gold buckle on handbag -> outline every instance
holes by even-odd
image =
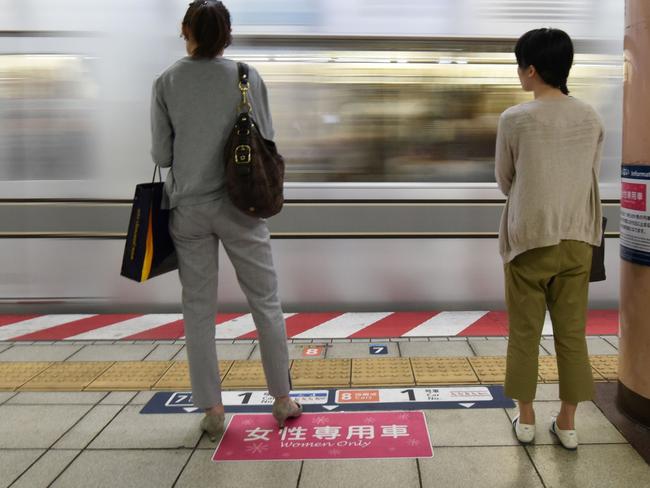
[[[253,111],[252,106],[248,98],[248,92],[249,90],[248,85],[248,81],[244,82],[246,83],[240,82],[239,85],[239,90],[240,88],[242,98],[238,106],[238,111],[242,112],[244,108],[248,108],[247,112],[250,113]]]
[[[252,150],[250,145],[240,145],[235,148],[235,164],[250,164],[252,157]]]

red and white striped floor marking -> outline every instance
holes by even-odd
[[[0,317],[0,327],[22,321],[28,320],[34,318],[39,317],[39,315],[5,315]]]
[[[411,330],[418,325],[430,319],[439,312],[397,312],[391,314],[384,318],[349,336],[349,338],[372,338],[395,337],[401,337],[407,332]]]
[[[176,340],[181,338],[184,334],[184,321],[182,318],[177,320],[130,335],[123,338],[123,340]]]
[[[619,331],[619,314],[617,310],[590,310],[588,313],[587,328],[587,335],[617,335]]]
[[[488,313],[480,311],[478,312],[441,312],[435,316],[405,333],[402,337],[443,336],[455,336]]]
[[[506,311],[493,311],[488,313],[458,334],[458,336],[462,336],[466,337],[471,336],[508,336],[508,316]]]
[[[67,340],[118,340],[171,322],[182,319],[182,314],[150,314],[133,318],[125,321],[110,325],[94,330],[70,336]]]
[[[110,325],[122,322],[142,315],[128,314],[120,314],[118,315],[95,315],[42,330],[13,338],[13,340],[23,341],[56,340],[63,340],[71,336],[91,331]]]
[[[292,338],[301,339],[341,338],[346,338],[376,322],[390,315],[390,313],[346,313],[342,315],[294,336]]]
[[[253,320],[252,314],[247,314],[242,316],[241,316],[217,325],[215,329],[215,339],[230,339],[248,334],[256,330],[255,324]],[[284,314],[285,319],[296,314]]]
[[[285,314],[288,337],[310,339],[457,336],[508,336],[508,317],[505,311],[481,312],[431,312],[346,313],[334,312]],[[184,326],[181,314],[156,314],[146,315],[121,314],[117,315],[86,315],[0,316],[0,341],[91,340],[154,340],[179,339],[184,336]],[[256,339],[257,335],[251,314],[220,314],[215,318],[215,339]],[[587,335],[618,335],[619,322],[617,310],[593,310],[588,312]],[[552,326],[547,314],[542,335],[552,335]]]
[[[40,331],[89,317],[92,315],[48,315],[31,318],[13,323],[4,325],[0,329],[0,341],[5,341],[20,336]]]
[[[286,318],[286,331],[288,337],[294,337],[303,332],[342,315],[344,314],[339,312],[330,313],[326,312],[324,313],[298,313]],[[252,331],[249,333],[238,337],[238,339],[257,339],[258,337],[257,331]]]
[[[184,321],[181,319],[129,336],[124,338],[124,340],[177,340],[184,337]],[[241,313],[219,313],[215,319],[215,324],[218,325],[244,315]]]

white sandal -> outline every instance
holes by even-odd
[[[560,442],[563,447],[568,450],[576,450],[578,446],[578,441],[577,434],[576,430],[563,430],[557,427],[556,417],[551,417],[551,423],[550,432],[556,436]]]
[[[521,444],[530,444],[534,440],[535,434],[535,424],[523,424],[519,422],[519,415],[517,415],[512,422],[515,433],[517,438]]]

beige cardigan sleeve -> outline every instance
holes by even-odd
[[[603,126],[601,122],[600,127],[600,132],[598,140],[597,145],[594,162],[594,167],[593,167],[597,182],[598,181],[600,172],[602,156],[603,152],[604,132]]]
[[[510,190],[515,174],[515,165],[513,152],[513,148],[510,142],[510,138],[511,132],[503,113],[499,120],[496,145],[495,158],[495,174],[496,180],[500,189],[505,195],[509,195]]]

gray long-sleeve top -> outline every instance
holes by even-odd
[[[603,127],[599,117],[592,107],[572,97],[565,97],[557,100],[543,101],[537,100],[511,107],[501,115],[497,134],[495,175],[500,189],[508,197],[500,225],[499,246],[504,262],[508,263],[518,255],[532,249],[559,244],[561,240],[577,240],[596,246],[600,244],[602,231],[601,222],[602,214],[598,183],[603,141]]]
[[[225,195],[224,166],[224,148],[234,124],[241,95],[238,85],[238,71],[236,62],[222,57],[210,60],[185,57],[173,64],[154,81],[151,102],[152,157],[155,164],[171,168],[165,185],[170,207],[199,204],[219,199]],[[274,137],[266,87],[262,79],[254,68],[250,66],[249,73],[250,88],[249,97],[253,107],[253,116],[263,137],[270,140]]]

